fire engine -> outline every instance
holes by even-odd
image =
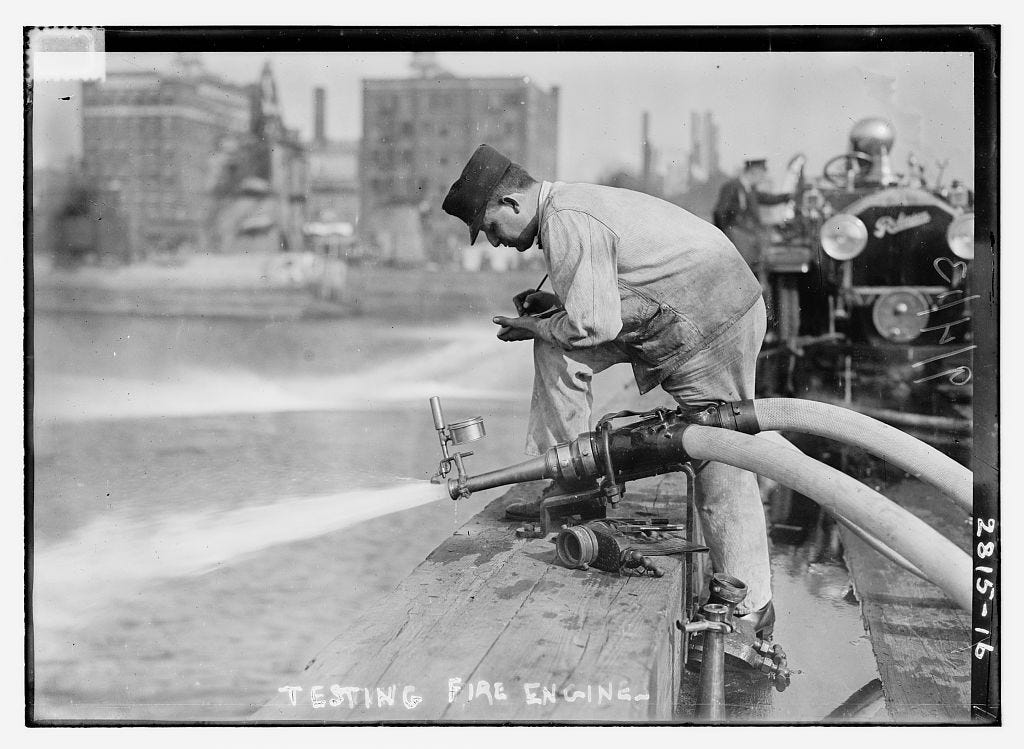
[[[892,124],[881,118],[868,118],[856,123],[849,136],[849,150],[826,161],[819,177],[806,177],[807,159],[801,154],[790,160],[787,179],[794,197],[785,216],[767,217],[771,235],[766,251],[773,329],[762,355],[760,376],[762,392],[838,401],[880,418],[932,444],[970,444],[972,381],[971,268],[975,239],[972,192],[959,180],[943,183],[944,163],[939,163],[937,177],[928,185],[923,164],[910,155],[904,173],[894,172],[891,156],[895,133]]]

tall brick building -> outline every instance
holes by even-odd
[[[204,71],[197,56],[181,54],[168,72],[108,72],[106,80],[83,85],[83,170],[88,184],[125,219],[131,256],[139,257],[189,244],[210,250],[235,248],[236,234],[261,235],[258,247],[300,249],[308,179],[304,150],[296,132],[284,127],[270,65],[265,65],[257,83],[243,86],[228,83]]]
[[[225,83],[204,73],[195,61],[184,60],[175,74],[165,75],[148,72],[110,72],[104,82],[87,82],[83,87],[83,168],[88,184],[119,206],[126,220],[130,247],[136,256],[186,243],[200,242],[209,209],[207,201],[213,159],[225,137],[245,135],[250,129],[250,95],[246,88]]]
[[[435,68],[423,70],[418,78],[364,80],[363,85],[363,136],[360,161],[361,235],[376,241],[385,257],[401,256],[404,247],[420,243],[425,259],[447,264],[456,261],[459,249],[467,243],[464,224],[440,211],[440,205],[447,190],[474,149],[481,143],[488,143],[539,176],[553,178],[556,172],[558,87],[545,91],[525,77],[457,78]],[[391,229],[400,214],[406,219],[415,212],[419,217],[421,237],[406,241]]]

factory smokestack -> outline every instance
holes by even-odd
[[[324,87],[316,87],[314,90],[314,138],[315,142],[320,143],[326,142],[326,116],[325,111],[326,93]]]
[[[649,138],[649,112],[644,111],[642,115],[642,149],[641,180],[644,191],[650,192],[651,186],[652,156],[652,149]]]

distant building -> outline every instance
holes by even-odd
[[[296,132],[284,127],[270,66],[265,65],[258,83],[242,86],[220,80],[203,69],[196,55],[178,54],[173,70],[164,73],[111,71],[104,80],[83,85],[83,168],[87,182],[122,212],[126,225],[131,256],[139,257],[188,245],[232,251],[237,237],[253,239],[245,248],[287,249],[301,247],[307,187],[305,152]]]
[[[309,183],[309,172],[306,147],[301,141],[298,131],[285,126],[270,63],[266,62],[263,67],[259,82],[249,87],[251,108],[250,129],[243,152],[247,153],[246,164],[249,170],[247,177],[265,180],[269,188],[269,204],[261,207],[257,217],[270,227],[264,234],[262,246],[270,250],[298,251],[303,248],[303,226],[306,220]],[[236,184],[236,191],[243,191],[243,181]]]
[[[476,146],[487,142],[538,176],[553,178],[556,174],[558,87],[545,91],[525,77],[458,78],[444,72],[430,58],[414,57],[414,67],[421,77],[363,81],[363,136],[360,161],[361,237],[373,240],[385,257],[394,252],[409,261],[410,253],[401,249],[407,240],[394,230],[393,217],[401,213],[403,232],[409,231],[408,211],[413,208],[418,214],[422,239],[408,241],[409,246],[422,246],[426,260],[447,264],[457,263],[459,250],[467,244],[465,225],[439,210],[445,194]]]
[[[720,166],[719,149],[719,129],[710,111],[701,112],[693,111],[691,115],[691,147],[689,165],[689,182],[699,184],[708,182],[722,174]]]
[[[83,176],[80,162],[68,157],[63,164],[34,169],[32,175],[32,252],[38,259],[58,266],[73,267],[86,262],[123,262],[129,258],[125,223],[118,206],[111,201],[112,193],[96,190]]]
[[[691,114],[691,143],[685,192],[673,194],[672,200],[692,212],[706,219],[711,220],[713,207],[721,187],[727,179],[720,166],[719,129],[710,111],[698,112],[694,110]]]
[[[673,151],[672,155],[665,154],[664,159],[663,194],[668,198],[685,192],[689,186],[689,172],[688,153],[684,152]]]
[[[77,166],[74,159],[68,158],[64,164],[56,166],[34,168],[32,174],[32,247],[34,252],[51,255],[58,253],[57,221],[61,212],[70,201],[72,189],[76,180],[81,181]]]
[[[131,252],[135,257],[201,240],[208,212],[207,194],[213,158],[226,136],[247,134],[250,123],[250,98],[247,89],[221,81],[203,72],[194,59],[183,58],[174,74],[164,76],[149,72],[109,72],[103,82],[86,82],[83,87],[83,169],[87,183],[107,196],[110,203],[120,206],[126,222]]]
[[[358,179],[359,151],[359,141],[345,141],[330,139],[327,134],[326,111],[326,91],[319,87],[314,90],[314,138],[308,149],[309,176],[308,215],[311,221],[331,223],[335,222],[355,225],[359,217],[359,183]]]
[[[611,165],[596,179],[599,184],[646,193],[656,197],[665,197],[667,171],[661,166],[662,156],[661,149],[654,144],[650,134],[650,113],[644,110],[641,117],[640,160],[639,169],[635,170],[623,165]]]

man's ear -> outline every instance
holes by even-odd
[[[520,205],[517,199],[509,195],[501,198],[500,203],[508,206],[512,208],[515,214],[518,214],[520,211]]]

